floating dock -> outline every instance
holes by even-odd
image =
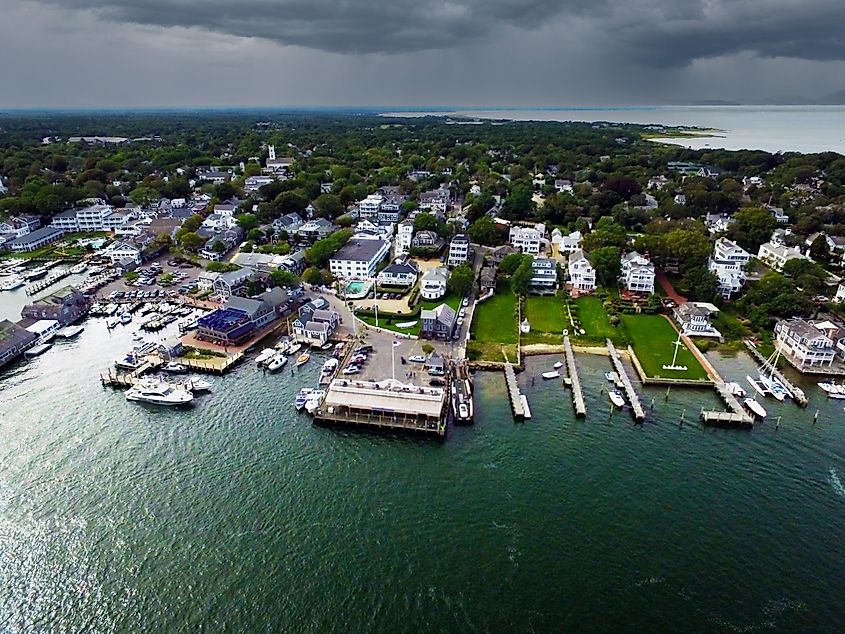
[[[474,416],[474,406],[472,392],[472,385],[469,373],[465,363],[459,362],[453,366],[453,376],[450,383],[451,395],[451,405],[453,420],[459,424],[469,424],[473,422]]]
[[[607,346],[613,366],[622,384],[628,400],[630,402],[634,418],[638,421],[645,421],[645,412],[641,403],[639,396],[635,390],[621,359],[612,341],[608,337],[607,342]]]
[[[586,406],[582,388],[579,377],[574,354],[569,336],[564,336],[565,357],[568,377],[570,381],[570,386],[572,390],[574,410],[577,416],[582,417],[586,417]]]
[[[523,396],[520,391],[518,385],[515,372],[512,363],[505,363],[504,370],[507,388],[514,418],[517,421],[522,421],[526,419],[526,414],[523,400]]]
[[[798,387],[792,384],[777,368],[772,368],[770,363],[763,356],[751,341],[745,339],[744,343],[754,359],[760,363],[764,372],[770,372],[786,389],[798,405],[803,406],[808,406],[808,400],[804,392]]]
[[[700,418],[705,425],[727,427],[738,427],[749,428],[753,427],[754,420],[752,416],[747,413],[727,384],[723,382],[715,383],[715,389],[726,405],[732,411],[701,411]]]

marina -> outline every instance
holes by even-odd
[[[728,384],[723,382],[717,382],[715,385],[716,392],[730,411],[702,410],[700,414],[700,419],[705,425],[746,428],[751,428],[754,422],[752,417],[747,413]]]
[[[584,417],[587,411],[580,379],[570,338],[567,334],[564,338],[564,343],[567,375],[570,381],[570,386],[572,391],[573,405],[577,416]]]
[[[527,418],[526,413],[527,398],[524,399],[518,385],[513,365],[508,362],[504,364],[504,373],[509,399],[514,420],[518,421],[522,421]]]

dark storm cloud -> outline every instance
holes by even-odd
[[[271,0],[39,0],[66,9],[86,9],[109,21],[168,27],[198,27],[223,34],[266,39],[283,44],[341,53],[404,53],[424,50],[456,48],[487,36],[498,37],[505,26],[526,30],[544,27],[593,30],[603,45],[622,56],[621,61],[636,61],[649,67],[682,66],[695,60],[749,51],[763,57],[789,57],[813,60],[845,60],[845,39],[840,35],[845,18],[845,1],[837,0]]]

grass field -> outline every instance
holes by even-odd
[[[456,314],[460,309],[461,297],[454,295],[448,295],[439,300],[427,301],[421,302],[416,310],[411,314],[398,317],[380,314],[378,322],[379,327],[399,333],[418,336],[420,331],[421,325],[420,314],[423,309],[431,309],[435,308],[441,304],[445,303],[455,310]],[[376,320],[374,315],[366,314],[361,313],[357,315],[361,320],[370,325],[375,326]],[[412,328],[400,328],[396,327],[395,323],[408,323],[407,322],[418,321]]]
[[[518,326],[516,316],[517,298],[511,291],[509,284],[505,282],[500,282],[495,295],[476,307],[472,327],[472,338],[483,343],[496,343],[515,344],[518,340]]]
[[[529,296],[526,301],[526,315],[533,331],[560,335],[563,329],[568,327],[568,319],[565,315],[565,309],[562,301],[554,296]]]
[[[622,315],[622,320],[632,344],[634,351],[647,375],[654,378],[707,379],[707,375],[702,366],[689,350],[682,344],[675,364],[688,367],[687,371],[678,371],[664,370],[661,366],[671,364],[674,351],[674,343],[677,339],[677,333],[668,321],[659,315]]]
[[[585,336],[604,340],[608,338],[615,339],[620,335],[619,329],[613,327],[610,323],[608,317],[600,299],[595,297],[585,296],[576,300],[577,311],[582,327],[586,332]]]

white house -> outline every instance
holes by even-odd
[[[509,241],[510,245],[526,254],[536,255],[540,253],[542,245],[545,239],[546,230],[543,224],[538,223],[533,227],[511,226],[509,233]]]
[[[581,248],[581,243],[583,239],[583,234],[579,231],[575,231],[565,236],[559,233],[558,234],[556,243],[558,246],[558,252],[561,254],[569,254]],[[555,242],[555,237],[553,237],[553,242]]]
[[[808,367],[830,366],[836,355],[835,343],[811,322],[802,319],[781,320],[776,324],[775,331],[777,344],[781,351],[789,357],[799,368]]]
[[[537,257],[532,260],[531,282],[531,291],[537,293],[547,293],[554,292],[557,288],[557,266],[555,261],[551,259],[542,257]]]
[[[129,260],[133,261],[137,264],[141,264],[141,251],[130,244],[120,241],[116,241],[103,250],[100,254],[110,259],[113,265]]]
[[[571,287],[578,290],[587,292],[595,290],[596,286],[596,273],[583,251],[580,248],[569,255],[568,267],[568,271]]]
[[[571,181],[564,179],[556,179],[554,183],[555,190],[559,193],[567,193],[572,194],[574,190],[573,189],[573,185]]]
[[[422,211],[446,213],[450,200],[450,191],[446,188],[440,188],[440,189],[424,192],[420,194],[418,208]]]
[[[389,242],[380,240],[370,240],[350,239],[341,249],[330,258],[329,263],[330,272],[337,278],[350,279],[367,279],[375,276],[377,265],[389,254]]]
[[[421,280],[420,291],[422,297],[427,300],[436,300],[441,298],[446,294],[448,281],[448,271],[444,268],[433,268],[424,273]]]
[[[397,256],[408,252],[411,247],[414,234],[414,223],[410,220],[406,220],[401,222],[400,222],[397,228],[397,234],[395,244],[395,252]]]
[[[468,235],[464,234],[457,234],[452,239],[450,243],[447,262],[447,266],[457,266],[465,263],[469,260],[470,250],[470,240]]]
[[[795,259],[807,259],[797,247],[789,247],[782,244],[777,244],[772,242],[768,242],[760,245],[757,258],[775,270],[781,272],[786,262]]]
[[[686,302],[675,307],[673,314],[676,322],[679,326],[684,334],[691,336],[710,337],[721,337],[721,333],[714,328],[710,322],[710,317],[711,309],[706,308],[704,304],[698,304],[694,302]]]
[[[410,263],[394,263],[384,268],[377,276],[377,282],[379,286],[408,287],[413,286],[416,282],[418,275],[418,269]]]
[[[646,258],[636,251],[624,255],[621,259],[622,279],[625,288],[630,292],[648,294],[654,293],[655,272],[654,265]]]
[[[197,281],[197,287],[200,292],[204,292],[212,290],[215,282],[222,274],[220,272],[204,271],[199,274]]]
[[[358,205],[359,209],[359,218],[363,219],[377,217],[383,202],[383,197],[379,194],[369,194],[364,200],[360,201]]]
[[[649,179],[647,186],[647,189],[655,189],[659,190],[666,186],[669,182],[668,178],[662,175],[658,175]]]
[[[729,299],[732,295],[741,289],[746,279],[745,268],[751,257],[749,253],[727,238],[719,238],[715,243],[713,253],[708,263],[708,270],[719,279],[719,291],[725,299]]]

